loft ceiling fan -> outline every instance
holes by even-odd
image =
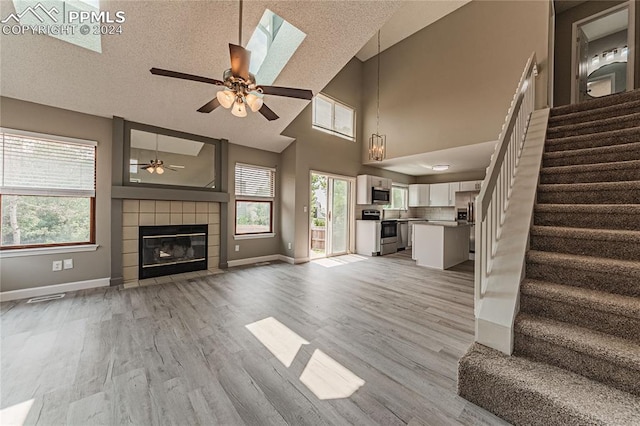
[[[181,165],[173,165],[165,166],[163,161],[158,159],[158,134],[156,134],[156,152],[155,159],[151,159],[149,163],[139,164],[138,166],[142,169],[147,171],[151,173],[163,174],[165,170],[177,171],[177,169],[182,169],[185,167]]]
[[[244,118],[247,114],[247,106],[254,112],[259,112],[269,121],[275,120],[280,117],[266,105],[258,94],[281,96],[309,100],[313,99],[313,94],[310,90],[275,86],[258,85],[254,75],[249,72],[249,68],[251,52],[241,46],[242,40],[242,9],[243,1],[239,0],[239,45],[229,44],[231,68],[223,72],[223,81],[211,78],[157,68],[151,68],[150,72],[155,75],[163,76],[200,82],[224,87],[224,90],[219,90],[215,97],[196,111],[203,113],[210,113],[221,105],[225,108],[231,108],[232,115]]]

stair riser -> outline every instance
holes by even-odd
[[[561,115],[549,118],[549,128],[553,127],[588,122],[594,120],[611,118],[636,113],[640,110],[640,101],[634,101],[623,104],[612,106],[605,109],[588,110],[568,115]]]
[[[527,262],[526,269],[526,278],[585,288],[629,296],[640,297],[640,278],[636,276],[619,274],[614,271],[593,271],[571,268],[566,265],[558,265]]]
[[[605,214],[565,213],[543,212],[534,212],[534,224],[544,226],[552,226],[578,228],[602,229],[621,230],[638,230],[638,216],[633,214]]]
[[[572,156],[553,158],[543,157],[543,167],[569,166],[574,165],[594,164],[611,162],[635,160],[640,160],[640,147],[636,147],[638,148],[621,151],[614,151],[576,156]]]
[[[629,181],[640,180],[640,168],[624,168],[616,170],[593,170],[581,172],[569,173],[548,173],[543,170],[540,176],[540,183],[545,184],[556,184],[587,183],[608,182]]]
[[[551,117],[557,117],[561,115],[577,112],[585,111],[616,105],[627,102],[632,102],[640,99],[640,93],[636,91],[607,96],[585,102],[574,104],[553,108],[550,112]]]
[[[560,128],[549,128],[547,132],[547,139],[551,139],[568,137],[594,134],[637,127],[638,125],[638,119],[634,117],[634,119],[624,119],[614,120],[613,122],[601,123],[593,122],[592,124],[586,123],[583,124]]]
[[[594,256],[624,260],[635,260],[640,259],[640,243],[636,243],[625,241],[607,241],[588,239],[568,238],[544,235],[540,235],[532,234],[530,239],[531,249],[543,251],[589,256]]]
[[[514,353],[518,356],[523,356],[538,362],[544,362],[565,369],[624,391],[640,396],[640,370],[617,364],[584,353],[578,352],[560,345],[520,333],[516,333]]]
[[[636,204],[640,198],[640,190],[622,190],[579,191],[573,191],[569,190],[565,191],[538,191],[537,200],[538,203],[564,204]]]
[[[635,128],[612,134],[608,133],[602,134],[597,134],[574,138],[560,139],[548,139],[545,145],[545,152],[551,152],[600,147],[640,142],[640,129]]]
[[[519,387],[517,383],[492,374],[480,368],[465,364],[463,359],[459,365],[458,378],[458,394],[463,398],[491,412],[515,425],[546,426],[554,424],[572,426],[591,424],[588,418],[582,418],[575,412],[551,399],[525,388]]]
[[[640,343],[640,320],[620,315],[595,310],[594,307],[585,307],[537,297],[525,294],[521,294],[520,303],[520,312],[531,314],[560,321],[634,341]]]

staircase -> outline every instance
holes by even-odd
[[[640,90],[551,109],[528,253],[526,261],[526,275],[520,289],[520,311],[515,322],[515,349],[512,357],[475,343],[459,363],[459,394],[515,424],[530,425],[640,425]]]

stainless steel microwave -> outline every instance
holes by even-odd
[[[390,191],[387,189],[377,188],[373,187],[372,190],[372,203],[375,204],[389,204],[390,202]]]

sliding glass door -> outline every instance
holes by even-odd
[[[315,258],[339,255],[348,253],[349,247],[350,225],[350,197],[351,185],[350,180],[321,174],[312,173],[311,178],[310,241],[310,258]]]

